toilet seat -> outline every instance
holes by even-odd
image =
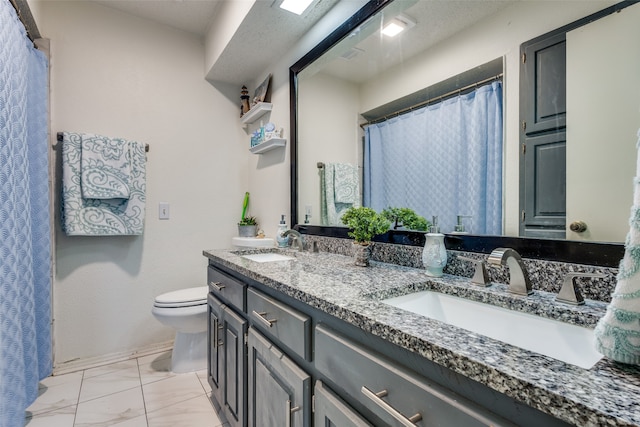
[[[168,292],[160,295],[155,298],[154,306],[160,308],[173,308],[188,307],[202,305],[206,305],[207,301],[208,286],[203,286],[201,287],[195,287]]]

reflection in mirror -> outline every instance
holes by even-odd
[[[519,236],[522,215],[520,188],[521,129],[520,108],[522,84],[520,49],[521,44],[616,4],[612,1],[398,1],[393,1],[297,74],[297,199],[298,222],[317,225],[338,223],[340,209],[360,202],[380,210],[386,207],[411,207],[428,219],[437,214],[444,233],[456,231],[458,215],[472,215],[463,219],[466,233]],[[640,122],[637,87],[640,80],[640,53],[633,45],[639,36],[640,5],[635,4],[619,12],[580,26],[566,34],[566,169],[566,239],[622,242],[628,230],[629,207],[632,203],[632,180],[635,170],[635,141]],[[503,73],[500,196],[488,196],[484,182],[482,200],[499,198],[499,206],[483,212],[458,204],[471,198],[462,191],[482,181],[477,177],[463,179],[461,184],[452,182],[470,160],[463,147],[455,157],[429,145],[391,150],[399,162],[375,164],[365,142],[371,129],[404,120],[408,116],[394,113],[422,107],[426,101],[434,110],[440,97],[458,96],[457,90]],[[404,31],[394,37],[383,36],[379,30],[396,16],[410,23]],[[423,189],[446,189],[420,206],[413,199]],[[404,136],[394,131],[389,135],[405,143],[422,144],[432,136]],[[578,233],[569,230],[571,222],[586,222],[586,232]],[[416,188],[393,188],[394,176],[411,184]],[[425,158],[437,158],[441,171],[426,163]],[[377,200],[386,191],[390,197]],[[544,194],[532,195],[543,201]],[[489,167],[484,158],[482,168]]]

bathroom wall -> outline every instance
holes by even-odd
[[[240,127],[228,125],[237,122],[238,107],[204,80],[203,66],[205,55],[203,42],[195,36],[90,2],[43,1],[34,3],[38,25],[43,36],[51,39],[51,115],[52,143],[57,131],[91,132],[134,139],[150,144],[147,167],[147,210],[144,236],[135,237],[67,237],[61,231],[56,217],[56,268],[53,288],[55,365],[57,370],[73,364],[136,352],[172,340],[172,331],[158,323],[150,313],[154,297],[161,293],[181,288],[206,285],[206,263],[202,249],[228,247],[231,237],[236,234],[237,213],[247,186],[247,156]],[[171,219],[158,220],[159,201],[170,202]]]
[[[287,224],[291,225],[289,216],[290,210],[290,168],[289,145],[290,141],[289,114],[289,67],[320,42],[336,28],[368,2],[364,0],[339,1],[310,31],[309,30],[287,54],[279,58],[274,58],[274,63],[257,76],[256,82],[251,82],[248,86],[253,87],[261,83],[268,74],[272,74],[271,86],[273,109],[268,119],[278,126],[284,128],[284,137],[288,140],[286,149],[274,150],[262,155],[248,155],[249,178],[249,190],[251,194],[251,208],[253,213],[259,217],[262,227],[268,235],[274,237],[281,214],[287,214]],[[243,146],[248,150],[248,136],[243,139]],[[304,212],[298,214],[303,221]]]
[[[299,97],[298,109],[300,122],[306,125],[299,130],[299,141],[303,141],[298,152],[298,167],[306,171],[305,176],[311,175],[314,179],[299,180],[299,222],[304,220],[307,206],[311,207],[310,224],[321,224],[320,187],[320,178],[317,162],[336,162],[363,165],[360,157],[361,146],[358,142],[360,109],[358,85],[323,73],[318,73],[299,82],[299,89],[303,96]]]

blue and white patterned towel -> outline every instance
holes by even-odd
[[[129,185],[129,198],[95,199],[82,197],[81,184],[81,149],[82,135],[77,133],[64,132],[62,147],[62,167],[63,171],[62,196],[62,227],[66,234],[72,236],[84,235],[91,236],[122,235],[139,235],[143,233],[145,211],[146,169],[146,161],[144,145],[130,140],[128,154],[131,170]]]
[[[640,152],[637,161],[637,170],[634,182],[634,198],[630,220],[630,230],[626,239],[624,257],[620,264],[616,287],[604,317],[600,319],[595,329],[596,345],[596,350],[611,359],[622,363],[640,365]],[[635,147],[640,150],[640,139]],[[640,138],[640,131],[637,136]]]
[[[124,198],[128,199],[130,195],[129,184],[131,172],[129,145],[129,141],[118,138],[108,138],[103,136],[91,134],[81,134],[81,186],[83,198],[102,199]]]
[[[357,174],[357,167],[349,164],[329,163],[325,163],[324,168],[320,169],[321,203],[321,221],[322,225],[342,225],[341,218],[347,209],[353,206],[360,206],[359,184]]]
[[[343,163],[333,164],[334,170],[334,195],[336,203],[340,203],[355,204],[359,199],[359,188],[358,171],[357,167],[351,164]]]

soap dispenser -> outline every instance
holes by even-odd
[[[285,219],[285,214],[281,215],[281,220],[278,226],[277,232],[276,239],[278,246],[279,247],[287,247],[288,245],[289,237],[284,235],[288,228]]]
[[[463,222],[463,218],[472,218],[471,216],[467,215],[457,215],[456,218],[456,224],[454,228],[453,234],[468,234],[468,231],[467,231]]]
[[[440,233],[440,230],[437,224],[438,220],[438,216],[432,216],[432,224],[429,231],[425,236],[425,244],[422,255],[422,260],[428,276],[437,277],[441,277],[447,260],[447,254],[444,242],[444,235]]]

